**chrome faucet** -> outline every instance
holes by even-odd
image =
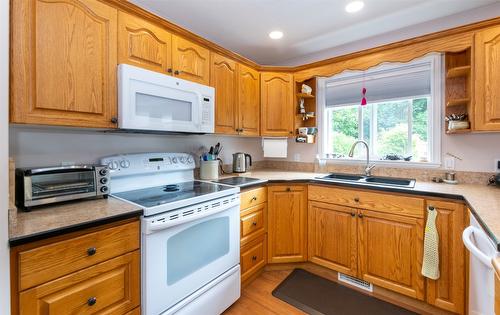
[[[371,171],[375,166],[375,164],[370,165],[369,162],[369,148],[368,143],[362,140],[356,140],[358,141],[354,142],[349,152],[348,156],[352,158],[354,154],[354,150],[357,144],[360,143],[364,144],[364,145],[366,148],[366,160],[365,175],[367,176],[371,176]]]

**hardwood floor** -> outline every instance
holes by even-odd
[[[291,270],[280,270],[276,271],[265,271],[258,277],[244,288],[242,290],[241,298],[222,314],[229,315],[249,315],[253,314],[266,315],[275,314],[300,315],[307,314],[276,298],[271,294],[278,284],[282,282],[291,272]]]

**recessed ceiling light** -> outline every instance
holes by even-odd
[[[364,2],[362,1],[353,1],[349,3],[348,3],[345,8],[346,12],[350,13],[354,13],[360,11],[364,6]]]
[[[277,39],[281,39],[283,37],[283,33],[284,32],[280,31],[274,30],[276,31],[271,31],[269,34],[269,36],[270,38],[275,40]]]

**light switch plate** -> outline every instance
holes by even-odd
[[[452,170],[456,169],[455,168],[455,158],[450,156],[446,156],[444,162],[445,162],[444,165],[445,169]]]
[[[496,159],[495,161],[495,165],[494,170],[495,172],[499,172],[500,174],[500,159]]]
[[[295,162],[299,162],[301,157],[300,153],[295,153],[293,157],[293,159]]]

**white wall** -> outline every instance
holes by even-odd
[[[8,207],[8,125],[8,107],[9,102],[8,98],[9,84],[9,0],[1,0],[0,3],[0,214],[1,216],[0,221],[0,314],[10,314],[10,301],[9,258],[8,235],[8,215],[7,211]]]
[[[232,154],[236,152],[245,152],[251,154],[255,161],[262,160],[262,152],[260,138],[255,138],[203,135],[156,135],[107,133],[92,130],[38,127],[11,126],[10,131],[10,155],[15,159],[16,167],[24,167],[58,165],[62,162],[89,163],[94,163],[104,156],[126,153],[151,152],[185,152],[199,155],[201,146],[208,148],[219,142],[223,145],[222,158],[225,164],[232,164]]]

